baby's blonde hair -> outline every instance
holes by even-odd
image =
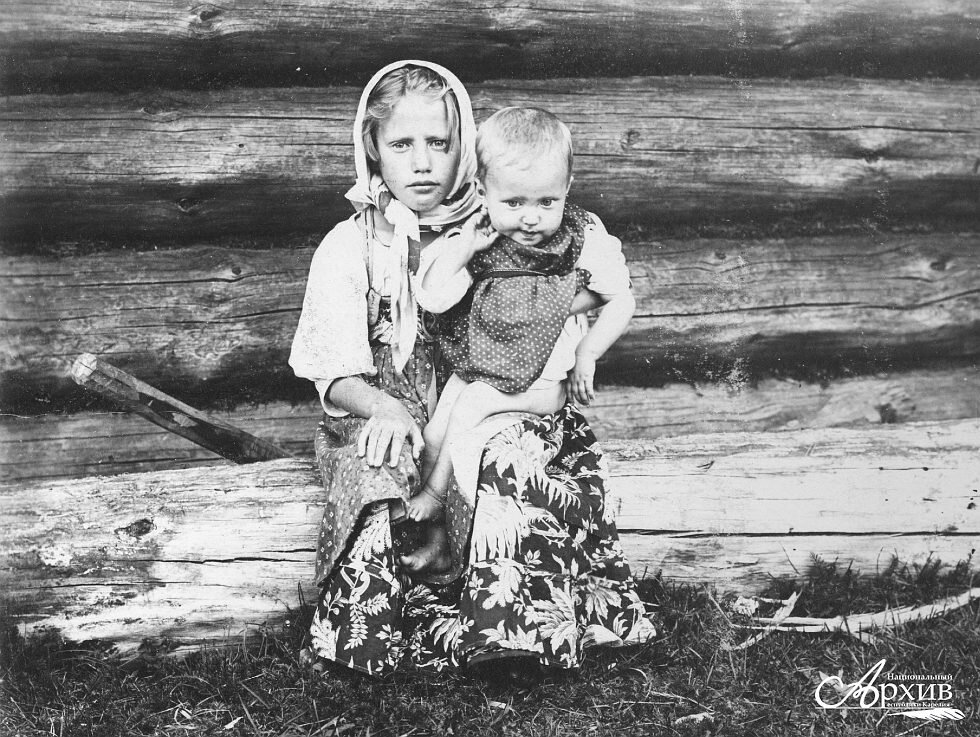
[[[567,126],[553,114],[543,109],[532,107],[507,107],[496,112],[480,125],[476,138],[477,176],[483,181],[491,164],[502,161],[523,161],[536,159],[547,153],[556,153],[566,159],[568,177],[572,175],[573,157],[571,135]]]
[[[447,81],[433,69],[412,65],[407,65],[393,70],[384,76],[376,85],[368,97],[361,132],[365,153],[371,168],[377,171],[380,159],[376,140],[378,129],[382,123],[390,118],[395,105],[404,97],[410,94],[416,94],[435,100],[441,99],[445,101],[450,134],[450,149],[458,147],[460,140],[460,124],[457,98]]]

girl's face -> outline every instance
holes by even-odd
[[[380,175],[395,198],[420,215],[424,215],[435,208],[450,195],[455,181],[460,155],[459,146],[451,145],[452,138],[445,101],[410,93],[396,103],[389,118],[381,122],[376,133]]]

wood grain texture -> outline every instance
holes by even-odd
[[[2,389],[28,397],[37,392],[53,396],[69,392],[68,372],[75,354],[97,352],[118,367],[194,405],[215,397],[214,384],[223,385],[224,395],[241,398],[249,383],[263,387],[263,392],[307,392],[307,382],[296,379],[286,363],[302,300],[312,252],[203,248],[172,251],[115,253],[51,260],[7,259],[4,297],[5,335],[1,354],[10,371]],[[42,353],[31,355],[42,344]]]
[[[383,64],[401,58],[424,58],[444,63],[469,81],[491,74],[508,77],[609,76],[674,73],[758,76],[850,74],[865,77],[976,76],[980,68],[980,13],[973,2],[859,0],[812,3],[801,0],[748,0],[736,3],[639,3],[625,0],[519,3],[434,0],[413,4],[296,1],[273,4],[251,0],[231,4],[149,0],[133,3],[104,0],[77,3],[64,0],[29,2],[7,1],[0,33],[0,85],[9,92],[59,90],[245,85],[323,85],[343,79],[361,82]]]
[[[949,420],[980,417],[980,370],[921,371],[843,379],[823,384],[771,378],[755,384],[670,384],[658,388],[601,387],[595,405],[583,409],[602,445],[609,439],[637,439],[655,441],[661,438],[696,433],[775,431],[830,427],[872,427],[880,424]],[[213,465],[219,462],[214,454],[128,413],[87,411],[71,415],[0,416],[0,477],[10,482],[28,483],[41,479],[109,475]],[[312,434],[321,414],[318,400],[243,404],[232,410],[215,410],[210,414],[287,449],[294,457],[313,457]]]
[[[949,423],[921,423],[864,430],[828,429],[796,432],[705,435],[647,443],[609,444],[612,504],[620,510],[624,546],[637,573],[661,571],[665,578],[717,585],[721,591],[757,592],[770,575],[795,575],[812,552],[847,562],[868,573],[894,551],[905,560],[919,560],[930,551],[952,564],[980,546],[978,420]],[[6,620],[27,632],[50,626],[71,639],[110,639],[132,649],[145,637],[164,637],[186,646],[229,633],[236,635],[256,623],[277,624],[298,604],[300,587],[308,598],[320,489],[309,461],[281,460],[240,467],[222,466],[95,479],[53,481],[4,489],[0,529],[0,568]],[[851,478],[864,480],[848,495]]]
[[[777,433],[738,433],[696,434],[655,440],[615,441],[606,445],[614,479],[612,486],[619,529],[626,530],[713,534],[899,534],[980,532],[980,510],[970,506],[980,495],[980,418],[946,423],[913,423],[866,428],[815,429]]]
[[[583,409],[599,438],[654,440],[658,438],[699,433],[776,431],[831,427],[872,427],[876,425],[931,420],[935,421],[980,417],[980,370],[972,366],[958,370],[914,371],[837,379],[826,383],[770,378],[753,383],[738,380],[684,384],[673,384],[652,388],[601,386],[594,406]]]
[[[27,483],[39,479],[73,478],[212,466],[222,463],[219,457],[203,448],[127,412],[87,411],[69,415],[48,414],[30,417],[11,415],[0,417],[0,477],[9,482]],[[299,403],[273,402],[257,405],[244,404],[234,410],[216,410],[209,413],[226,422],[272,442],[288,451],[295,457],[313,458],[313,434],[321,413],[317,400]]]
[[[300,584],[308,584],[312,546],[322,511],[317,503],[323,494],[311,463],[286,460],[242,466],[223,466],[51,484],[44,487],[19,487],[14,496],[4,494],[2,560],[8,617],[55,628],[71,639],[118,639],[122,649],[137,647],[145,636],[191,643],[238,633],[254,623],[281,622],[288,607],[298,607]]]
[[[678,382],[742,385],[772,374],[826,377],[951,361],[972,365],[980,354],[980,236],[944,234],[747,241],[663,241],[628,244],[626,251],[639,307],[628,331],[600,363],[599,381],[647,385]],[[307,383],[292,376],[286,360],[300,310],[311,251],[201,247],[166,251],[120,251],[65,258],[13,256],[0,259],[0,298],[3,302],[0,372],[3,407],[59,407],[69,391],[68,369],[78,353],[93,352],[139,378],[194,405],[221,397],[275,399],[308,397]]]
[[[950,566],[976,555],[980,548],[980,536],[932,534],[914,535],[841,535],[727,536],[639,535],[626,532],[621,538],[635,575],[662,573],[666,581],[699,586],[715,587],[718,591],[749,595],[758,594],[768,586],[774,576],[802,576],[812,564],[815,556],[827,562],[838,562],[843,570],[850,566],[855,572],[869,576],[886,569],[893,556],[911,566],[938,559]]]
[[[630,271],[639,305],[629,330],[609,356],[619,382],[647,384],[658,375],[706,376],[732,383],[771,373],[814,375],[872,371],[918,363],[930,355],[972,360],[980,346],[980,256],[972,236],[940,235],[919,237],[822,238],[729,242],[710,239],[628,248]]]
[[[835,80],[737,80],[709,77],[649,77],[624,79],[569,79],[491,82],[470,86],[478,119],[507,104],[548,107],[571,126],[577,154],[572,197],[610,222],[638,222],[664,229],[686,224],[750,223],[797,219],[894,224],[929,222],[976,223],[980,208],[980,182],[975,153],[980,147],[980,88],[971,82]],[[350,132],[358,91],[348,87],[131,94],[28,95],[2,99],[0,154],[6,164],[0,180],[0,204],[5,214],[0,233],[7,245],[38,240],[131,238],[154,242],[185,241],[216,236],[323,232],[352,211],[343,196],[352,181]]]

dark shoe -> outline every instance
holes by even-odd
[[[470,659],[467,665],[467,671],[477,678],[499,688],[533,689],[543,681],[544,675],[542,667],[537,656],[520,651],[494,653]]]

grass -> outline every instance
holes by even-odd
[[[4,645],[0,707],[0,735],[63,735],[67,737],[151,735],[191,735],[285,737],[472,735],[583,737],[618,735],[738,736],[829,735],[976,735],[980,729],[980,605],[975,601],[942,617],[885,631],[870,645],[842,633],[813,635],[775,632],[746,650],[726,651],[720,645],[743,641],[751,632],[738,627],[739,616],[709,591],[650,578],[640,583],[644,597],[658,613],[661,635],[650,645],[593,652],[580,672],[553,675],[531,690],[489,684],[455,673],[422,676],[406,672],[378,680],[339,670],[317,675],[301,664],[297,656],[301,629],[267,638],[258,646],[205,649],[184,659],[122,658],[92,648],[70,647],[56,642],[7,640]],[[793,614],[828,617],[933,601],[979,584],[966,561],[949,569],[934,560],[917,567],[893,561],[871,578],[815,559]],[[841,673],[847,682],[855,681],[883,657],[888,671],[899,673],[950,673],[953,677],[955,706],[968,716],[961,721],[926,722],[873,710],[822,710],[814,704],[813,692],[823,674]],[[766,595],[784,597],[801,585],[774,580]]]

